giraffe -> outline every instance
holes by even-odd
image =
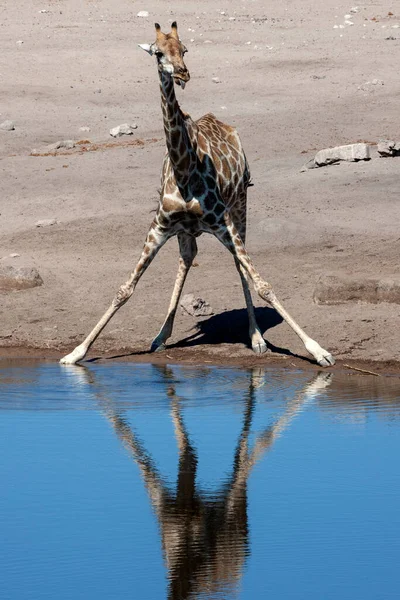
[[[153,44],[138,44],[141,48],[156,58],[160,84],[162,114],[167,147],[162,169],[160,200],[155,217],[149,229],[139,261],[126,282],[119,288],[110,306],[84,341],[59,361],[64,364],[74,364],[84,359],[90,347],[113,316],[131,297],[139,280],[163,245],[173,236],[177,235],[180,254],[178,271],[166,318],[151,347],[151,351],[162,350],[172,333],[173,324],[184,283],[197,252],[196,238],[203,233],[213,234],[232,253],[241,281],[249,318],[249,334],[253,351],[259,354],[266,352],[267,345],[257,324],[248,281],[252,283],[255,290],[266,303],[276,310],[301,339],[306,349],[322,367],[333,365],[335,361],[332,355],[306,334],[280,303],[270,283],[262,279],[252,262],[245,248],[247,189],[251,184],[249,167],[236,129],[219,121],[211,112],[195,121],[181,109],[175,94],[175,84],[183,89],[191,77],[183,59],[187,50],[179,38],[177,24],[173,22],[169,34],[162,33],[159,23],[155,23],[156,39]]]

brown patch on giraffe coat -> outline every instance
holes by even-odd
[[[162,201],[162,209],[166,211],[167,212],[172,212],[181,211],[182,209],[182,203],[177,200],[173,199],[165,195]]]
[[[188,212],[192,213],[197,216],[202,216],[203,212],[202,208],[200,204],[197,200],[192,200],[186,204]]]

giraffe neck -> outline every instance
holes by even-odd
[[[190,117],[185,117],[176,98],[174,86],[174,81],[172,75],[160,71],[160,80],[161,102],[163,116],[164,128],[167,148],[178,186],[183,188],[187,185],[190,175],[196,169],[196,154],[191,141],[188,126],[193,126]]]

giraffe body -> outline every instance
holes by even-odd
[[[186,49],[179,38],[176,23],[172,23],[170,34],[161,33],[160,25],[156,24],[156,42],[140,46],[150,54],[156,56],[160,83],[161,103],[167,150],[162,169],[160,202],[153,222],[150,227],[140,259],[127,281],[119,289],[109,308],[84,341],[73,352],[61,359],[63,364],[73,364],[83,359],[92,344],[115,313],[131,296],[140,278],[163,245],[173,236],[177,235],[180,252],[178,272],[166,318],[152,345],[152,351],[163,349],[172,332],[174,320],[184,283],[197,252],[196,238],[204,232],[213,234],[232,254],[241,280],[249,318],[249,334],[253,350],[260,354],[267,350],[267,345],[257,324],[248,283],[249,278],[260,297],[276,310],[302,340],[306,348],[321,366],[334,365],[334,357],[304,332],[279,302],[270,284],[263,279],[255,268],[245,248],[247,188],[250,184],[250,171],[238,134],[234,128],[221,122],[213,114],[208,114],[195,121],[181,109],[175,95],[175,84],[183,88],[191,78],[183,59]]]

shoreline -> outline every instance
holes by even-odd
[[[269,352],[259,357],[255,355],[249,350],[247,356],[245,351],[239,351],[235,350],[235,354],[228,355],[223,353],[221,347],[213,351],[200,346],[195,348],[171,348],[159,353],[153,353],[144,349],[110,348],[106,350],[90,351],[87,358],[81,364],[103,361],[129,362],[136,363],[149,363],[158,365],[171,364],[176,364],[184,366],[209,366],[247,368],[262,367],[281,367],[287,369],[298,369],[307,371],[346,372],[350,375],[371,376],[394,376],[400,378],[400,362],[395,360],[383,361],[376,361],[369,359],[336,359],[335,365],[331,367],[321,367],[305,356]],[[7,360],[16,361],[33,361],[56,362],[71,349],[65,348],[44,348],[28,346],[0,346],[0,363]]]

